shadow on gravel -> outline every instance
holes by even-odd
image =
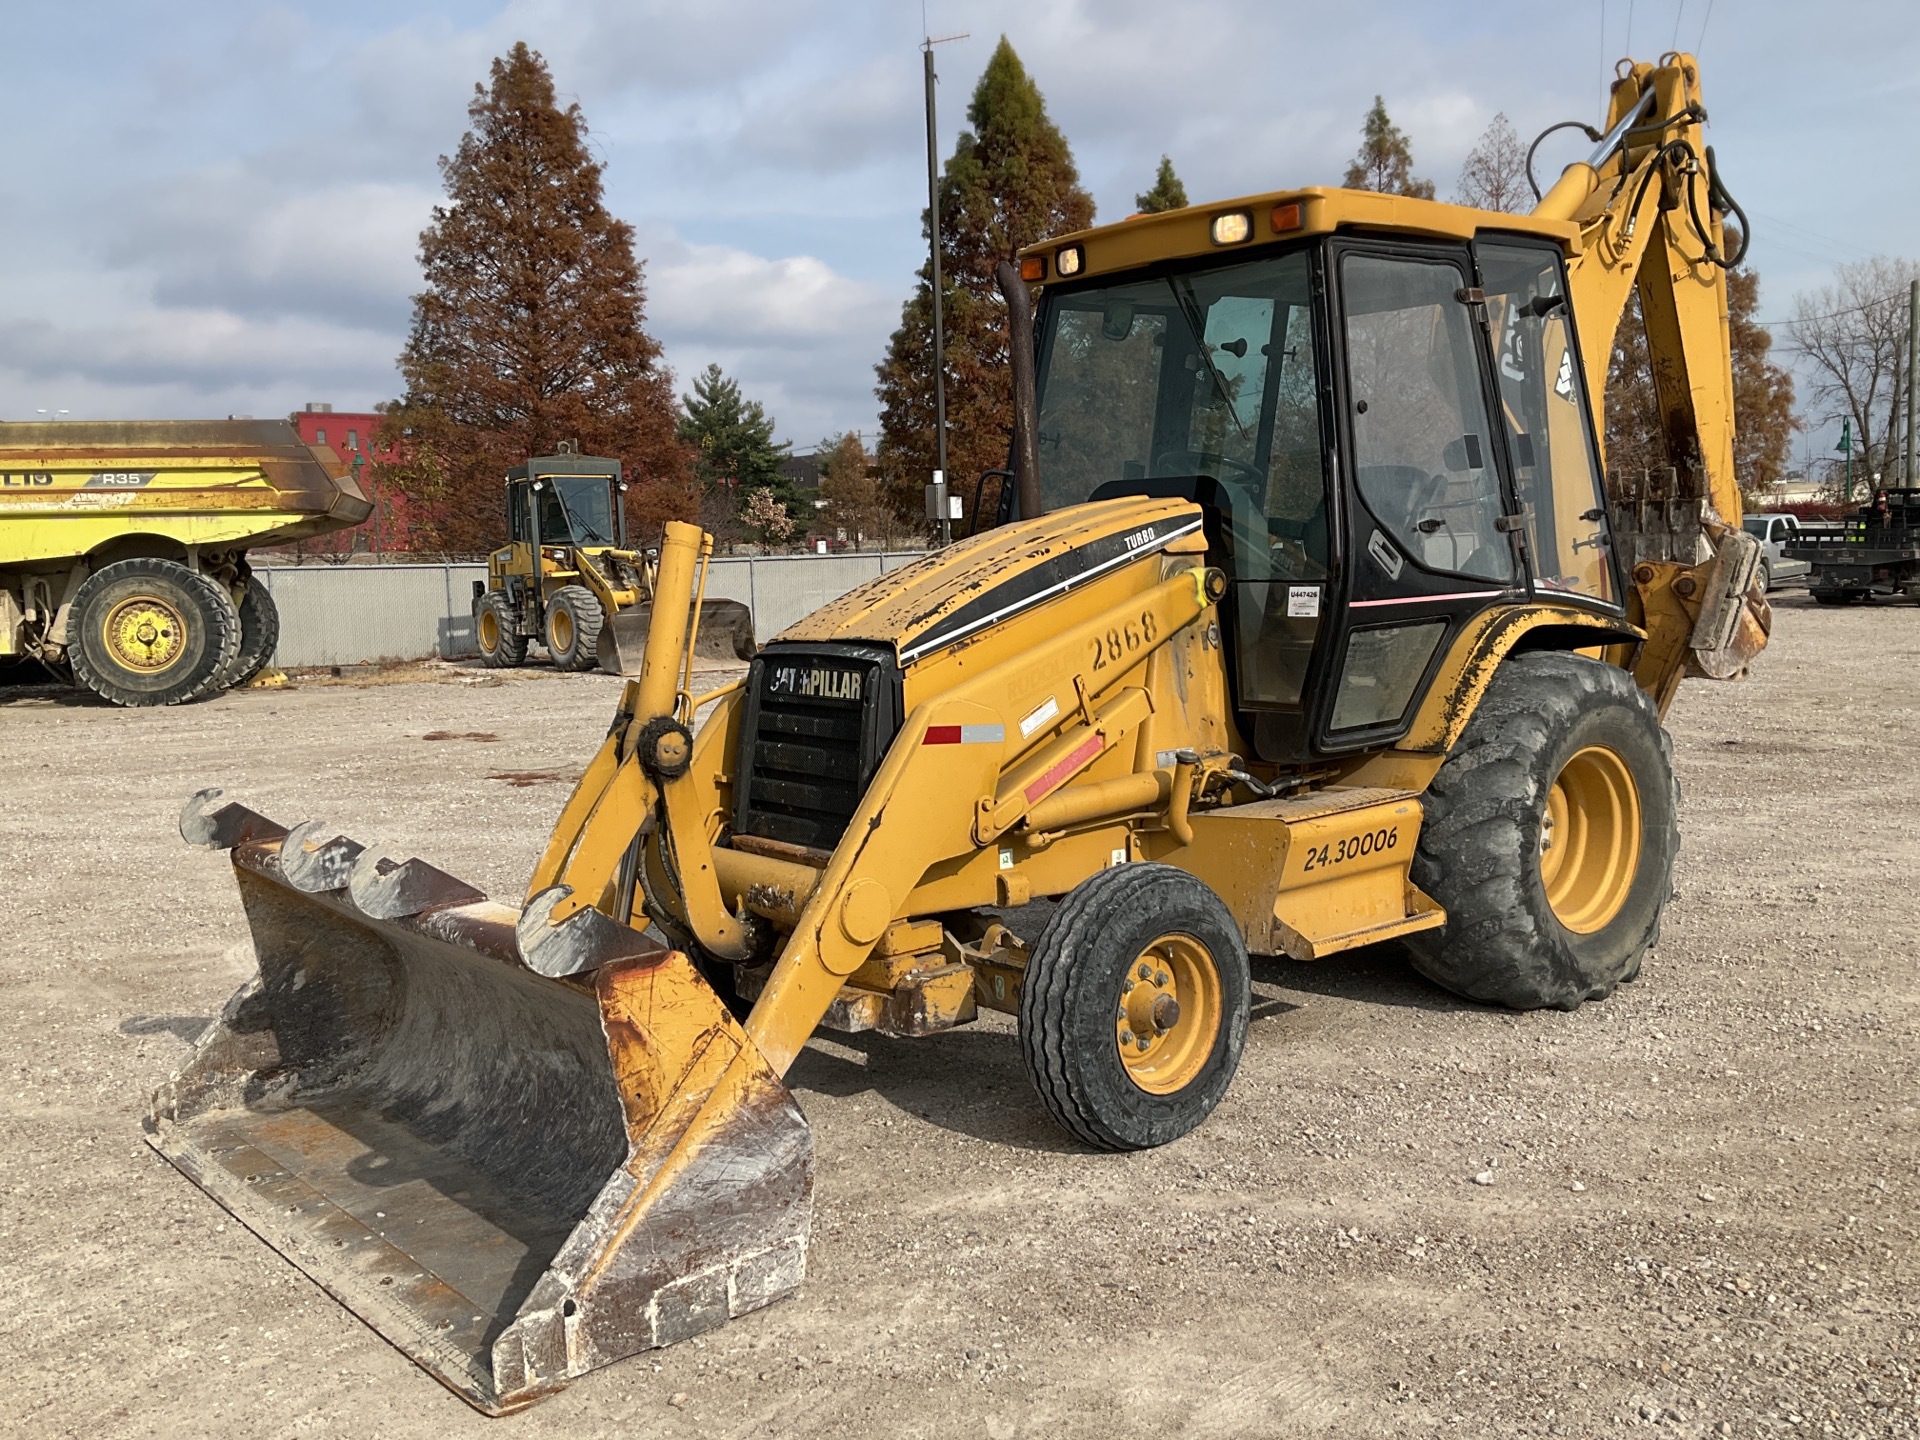
[[[1397,1006],[1438,1012],[1485,1011],[1492,1007],[1452,994],[1414,971],[1403,947],[1391,942],[1344,953],[1315,962],[1298,962],[1282,957],[1252,957],[1254,982],[1282,989],[1379,1005]]]
[[[189,1044],[196,1042],[215,1018],[208,1016],[158,1016],[136,1015],[124,1019],[117,1028],[122,1035],[139,1036],[167,1033]]]
[[[830,1036],[833,1048],[858,1052],[862,1059],[846,1057],[813,1044],[802,1052],[785,1078],[791,1090],[840,1097],[873,1091],[901,1110],[948,1130],[997,1145],[1048,1153],[1086,1153],[1087,1149],[1055,1126],[1040,1106],[1025,1072],[1016,1038],[1007,1032],[961,1029],[916,1039],[900,1039],[871,1033]]]

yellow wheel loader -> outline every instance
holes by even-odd
[[[555,827],[519,910],[313,821],[289,829],[207,790],[187,804],[185,837],[230,851],[261,967],[153,1106],[152,1143],[237,1216],[450,1387],[495,1414],[524,1405],[600,1364],[716,1326],[792,1290],[806,1269],[814,1152],[784,1073],[818,1026],[919,1036],[969,1022],[982,1006],[1011,1014],[1041,1106],[1092,1148],[1160,1146],[1199,1125],[1230,1086],[1249,1026],[1249,953],[1312,960],[1395,937],[1440,984],[1499,1005],[1573,1007],[1632,978],[1658,933],[1677,842],[1675,787],[1661,718],[1685,673],[1731,678],[1764,643],[1768,619],[1733,481],[1722,215],[1731,205],[1704,146],[1694,61],[1625,68],[1599,146],[1524,217],[1341,189],[1290,190],[1136,219],[1047,242],[1002,271],[1013,331],[1014,455],[1000,523],[858,589],[780,634],[735,684],[692,695],[689,631],[708,542],[694,527],[668,527],[643,665]],[[1647,318],[1675,473],[1610,504],[1595,430],[1612,331],[1636,283]],[[1032,330],[1027,282],[1045,282]]]
[[[359,524],[373,508],[337,454],[306,446],[287,422],[199,421],[0,423],[0,657],[29,657],[120,706],[152,706],[188,702],[247,682],[270,661],[280,625],[270,592],[251,581],[248,548],[288,543]]]
[[[487,582],[474,582],[474,627],[483,662],[498,669],[521,666],[530,643],[544,644],[555,666],[564,670],[603,669],[614,674],[637,674],[650,622],[658,555],[627,549],[624,497],[627,487],[619,460],[565,453],[533,458],[509,471],[506,480],[507,545],[489,555]],[[708,600],[700,596],[697,635],[702,657],[719,660],[749,660],[756,651],[749,607],[733,600]]]

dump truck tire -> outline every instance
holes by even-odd
[[[1412,870],[1414,881],[1447,910],[1447,924],[1407,940],[1417,970],[1456,993],[1517,1009],[1574,1008],[1636,977],[1645,954],[1657,941],[1678,844],[1678,794],[1668,737],[1649,698],[1617,667],[1577,655],[1528,654],[1509,660],[1493,680],[1462,738],[1431,784]]]
[[[277,646],[280,630],[279,614],[270,592],[256,580],[249,580],[246,590],[237,608],[240,622],[240,640],[232,667],[219,683],[222,690],[245,686],[269,663]]]
[[[597,663],[598,642],[605,617],[600,601],[586,587],[571,585],[556,590],[549,604],[545,642],[555,666],[563,670],[580,671],[594,668]]]
[[[1193,1130],[1212,1112],[1231,1082],[1244,1048],[1250,1005],[1250,969],[1239,929],[1221,900],[1201,881],[1171,865],[1127,864],[1099,872],[1069,892],[1033,949],[1021,996],[1018,1033],[1028,1072],[1046,1110],[1067,1130],[1090,1145],[1107,1150],[1134,1150],[1166,1144]]]
[[[476,636],[483,665],[492,668],[513,668],[524,664],[528,639],[518,628],[502,596],[488,593],[475,608]]]
[[[76,592],[68,622],[68,659],[77,680],[100,696],[121,706],[138,707],[184,703],[212,692],[232,665],[240,643],[241,619],[229,594],[220,584],[176,562],[155,559],[131,559],[107,565],[90,576]]]

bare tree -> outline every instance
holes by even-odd
[[[1898,420],[1906,386],[1906,357],[1909,285],[1920,273],[1920,261],[1879,256],[1838,268],[1835,285],[1797,296],[1790,328],[1795,352],[1803,359],[1810,381],[1809,414],[1816,422],[1851,421],[1856,466],[1870,475],[1876,468],[1891,475],[1902,455]]]
[[[1517,213],[1531,208],[1526,182],[1526,150],[1513,126],[1503,112],[1493,119],[1464,161],[1455,198],[1457,203],[1487,210]]]

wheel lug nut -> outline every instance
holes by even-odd
[[[1122,1030],[1120,1033],[1120,1042],[1123,1046],[1127,1045],[1131,1045],[1135,1043],[1135,1038],[1131,1030]]]
[[[1153,973],[1152,967],[1143,962],[1138,968],[1137,974],[1139,979],[1143,981],[1151,980]]]
[[[1164,988],[1170,983],[1170,977],[1166,971],[1160,971],[1155,975],[1154,979],[1157,986]]]

